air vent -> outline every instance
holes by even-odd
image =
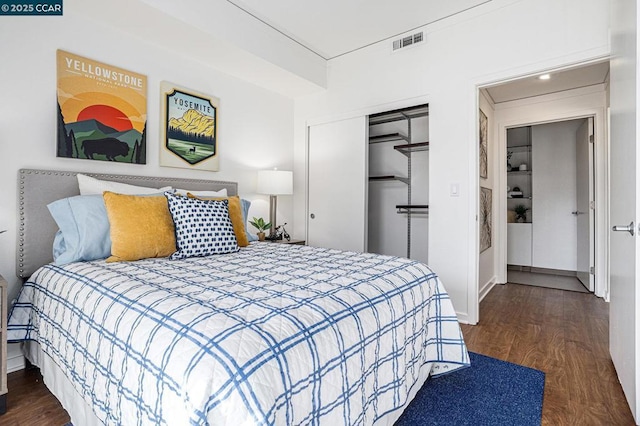
[[[424,38],[424,32],[420,32],[412,35],[406,36],[399,39],[393,41],[392,45],[393,51],[395,51],[423,42]]]

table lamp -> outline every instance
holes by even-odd
[[[270,196],[270,213],[269,220],[271,224],[269,239],[276,239],[276,226],[277,195],[291,195],[293,192],[293,180],[292,171],[283,171],[275,169],[273,170],[268,170],[258,171],[258,178],[257,192],[261,194],[266,194]]]

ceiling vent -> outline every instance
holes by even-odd
[[[424,41],[424,32],[420,32],[412,35],[409,35],[393,41],[392,47],[394,52],[422,42]]]

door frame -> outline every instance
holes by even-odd
[[[606,108],[587,108],[583,110],[549,115],[545,117],[533,117],[528,120],[517,120],[498,124],[498,133],[499,137],[498,146],[499,158],[506,158],[506,129],[512,127],[531,126],[569,120],[593,117],[595,142],[594,151],[594,195],[595,205],[594,214],[596,218],[594,231],[595,261],[595,272],[594,276],[595,286],[594,294],[608,301],[609,297],[608,266],[608,232],[609,228],[608,221],[608,144],[606,128]],[[496,229],[498,233],[496,240],[498,245],[497,268],[497,283],[507,283],[507,265],[506,200],[503,196],[498,199],[498,225]],[[498,193],[506,194],[507,182],[506,165],[504,161],[498,163],[499,172]]]
[[[595,190],[595,294],[609,301],[609,212],[608,208],[609,194],[608,188],[609,182],[608,166],[609,158],[609,128],[608,113],[606,105],[595,107],[577,103],[571,106],[564,106],[557,110],[532,112],[528,118],[511,119],[501,122],[495,117],[493,124],[498,140],[494,147],[494,160],[493,173],[497,173],[498,179],[494,182],[495,194],[506,194],[506,162],[501,160],[506,157],[506,128],[539,124],[557,121],[594,117],[595,137],[594,158]],[[507,239],[506,198],[497,196],[493,220],[495,233],[496,251],[494,266],[495,281],[492,285],[506,283],[506,243]],[[545,68],[523,75],[513,76],[491,81],[476,82],[475,87],[476,104],[475,123],[479,121],[480,89],[505,83],[521,78],[534,76],[544,73],[549,73],[609,60],[608,56],[554,68]],[[481,298],[489,292],[491,288],[485,288],[480,295],[479,270],[479,249],[476,243],[475,270],[476,298],[478,309]],[[560,102],[568,93],[561,93],[541,96],[540,98],[547,102]],[[571,95],[587,96],[596,92],[592,88],[572,89]],[[475,220],[476,238],[479,234],[479,223]],[[526,100],[521,101],[511,101],[514,105],[519,102],[525,104]],[[478,167],[478,156],[476,155],[474,166]],[[479,206],[476,199],[476,213],[479,214]],[[603,91],[600,86],[597,91]]]

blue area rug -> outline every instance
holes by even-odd
[[[544,372],[470,352],[471,366],[462,370],[458,370],[447,375],[428,379],[394,426],[439,425],[445,426],[455,425],[528,426],[541,424],[543,395],[545,377]]]

